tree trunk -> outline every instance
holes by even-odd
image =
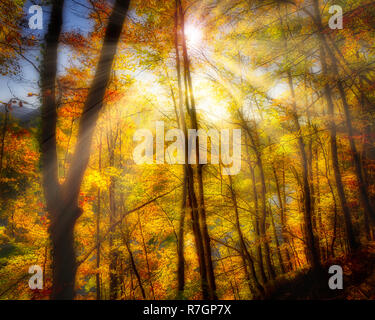
[[[179,223],[178,240],[178,267],[177,272],[178,276],[178,298],[182,298],[183,296],[185,284],[185,271],[184,248],[184,231],[186,207],[187,201],[186,202],[187,192],[187,187],[185,167],[184,168],[184,176],[183,195],[181,209],[181,214]]]
[[[49,231],[52,242],[53,274],[53,285],[51,299],[73,299],[75,295],[75,278],[77,267],[74,246],[74,228],[76,221],[81,214],[81,209],[78,208],[78,202],[79,192],[84,173],[88,164],[93,133],[101,108],[117,46],[130,0],[117,0],[110,17],[94,79],[89,91],[80,122],[77,143],[65,184],[61,185],[58,180],[58,169],[56,136],[57,110],[55,83],[57,70],[57,48],[63,22],[63,0],[56,0],[52,2],[52,7],[49,26],[45,37],[46,45],[42,66],[41,77],[42,105],[41,156],[43,179],[43,187],[51,222]]]
[[[230,174],[229,177],[229,185],[231,196],[235,211],[237,232],[239,237],[241,249],[241,255],[243,259],[243,261],[247,261],[247,262],[249,266],[252,278],[254,282],[259,295],[262,297],[265,295],[265,291],[263,286],[260,283],[257,277],[254,266],[254,263],[248,250],[244,239],[240,224],[238,208],[237,201],[237,199],[233,185],[232,178]],[[248,273],[246,264],[245,262],[245,266],[246,274]]]
[[[9,116],[9,112],[7,108],[7,106],[5,106],[4,122],[3,124],[1,142],[0,161],[0,177],[2,172],[3,167],[4,149],[5,145],[5,141],[7,129],[7,125]]]
[[[285,241],[285,244],[289,245],[289,239],[288,235],[286,231],[286,214],[284,206],[284,203],[281,194],[280,185],[278,177],[276,171],[275,166],[273,166],[273,170],[276,187],[279,205],[280,205],[280,219],[282,231],[282,238],[284,243]],[[285,246],[285,254],[287,261],[287,270],[283,270],[285,271],[292,270],[292,266],[291,259],[287,246]]]
[[[254,169],[251,165],[250,163],[249,163],[252,180],[253,190],[254,199],[255,213],[255,220],[254,225],[256,233],[257,239],[257,256],[260,272],[261,278],[261,282],[262,280],[263,284],[267,282],[267,279],[264,268],[261,241],[261,237],[259,225],[259,210],[258,197],[256,185],[255,174]]]
[[[203,175],[202,166],[199,162],[199,146],[196,151],[197,163],[198,191],[198,216],[204,252],[204,262],[206,266],[207,277],[209,288],[210,299],[217,300],[216,286],[213,263],[212,262],[212,257],[210,239],[208,232],[206,213],[204,199]],[[193,129],[198,130],[198,124],[192,82],[190,70],[190,63],[188,55],[185,35],[184,30],[184,13],[180,0],[179,3],[181,22],[181,32],[185,77],[187,81],[188,89],[190,96],[190,115]],[[196,142],[197,147],[199,145],[199,136]]]
[[[301,134],[301,128],[299,123],[299,119],[297,111],[296,99],[293,82],[292,76],[289,70],[287,73],[290,92],[292,97],[292,116],[295,128],[294,130],[298,137],[298,145],[301,159],[301,163],[303,180],[302,182],[303,192],[304,209],[303,211],[305,231],[306,244],[307,258],[311,265],[312,269],[316,269],[320,267],[320,262],[319,251],[317,248],[314,235],[312,224],[312,216],[311,195],[309,182],[308,169],[308,164],[304,141]]]
[[[274,279],[276,276],[273,265],[272,265],[270,248],[266,233],[266,221],[267,213],[266,194],[267,192],[266,187],[264,170],[263,165],[262,156],[258,146],[259,143],[257,133],[255,127],[255,134],[252,133],[251,129],[241,114],[240,113],[241,120],[251,142],[251,146],[255,154],[261,180],[261,205],[262,213],[260,223],[260,232],[261,240],[264,244],[265,251],[265,255],[267,270],[270,278]]]
[[[309,165],[305,147],[305,143],[302,135],[297,108],[295,91],[294,89],[293,78],[289,68],[286,72],[292,103],[292,110],[287,110],[293,121],[294,127],[293,131],[297,136],[298,147],[301,160],[302,178],[303,200],[304,208],[303,213],[305,234],[306,252],[307,259],[313,269],[318,269],[320,266],[320,259],[312,224],[313,212],[311,191],[309,181],[309,170],[308,165]],[[288,52],[287,38],[284,32],[282,31],[285,52]],[[283,27],[283,21],[280,15],[279,18],[282,29]]]
[[[332,165],[334,172],[335,179],[337,190],[339,197],[344,216],[345,225],[349,247],[350,251],[354,251],[358,248],[359,244],[355,236],[351,219],[350,211],[348,206],[341,175],[338,158],[337,146],[336,129],[334,109],[334,104],[332,98],[332,94],[331,89],[327,83],[324,88],[325,96],[327,101],[329,118],[330,141],[331,149]],[[321,60],[325,76],[328,76],[327,67],[324,50],[321,46],[320,51]]]
[[[152,279],[152,275],[148,257],[148,254],[146,245],[143,232],[142,223],[140,217],[139,210],[138,213],[138,223],[139,225],[142,242],[144,252],[145,256],[146,264],[147,268],[148,278],[150,285],[151,290],[153,297],[154,301],[155,299],[155,293],[153,284]]]
[[[181,74],[181,68],[178,35],[179,21],[178,16],[179,9],[178,0],[176,0],[175,11],[175,26],[174,33],[176,61],[176,67],[178,90],[178,112],[176,111],[176,119],[178,124],[178,128],[182,129],[185,135],[185,162],[183,166],[183,187],[180,219],[179,223],[178,244],[178,265],[177,269],[178,291],[177,297],[182,298],[184,293],[185,285],[185,270],[184,247],[184,233],[185,219],[187,207],[188,179],[188,155],[186,151],[188,148],[188,142],[186,139],[187,135],[187,131],[183,106],[183,100]],[[180,116],[177,116],[179,111]]]
[[[277,256],[278,258],[281,271],[284,275],[285,272],[285,268],[284,263],[282,258],[280,246],[277,233],[272,211],[270,207],[269,211],[270,211],[271,220],[274,236],[275,239]]]
[[[186,151],[185,154],[185,166],[187,182],[188,198],[188,206],[191,212],[191,218],[193,231],[198,258],[199,264],[199,268],[201,280],[201,286],[203,298],[206,300],[210,298],[210,293],[208,281],[207,268],[205,260],[204,247],[203,242],[203,238],[200,223],[198,208],[198,204],[195,190],[194,185],[194,172],[192,166],[188,162],[188,156]],[[189,113],[189,96],[186,73],[186,64],[184,77],[185,85],[185,103],[187,112]],[[182,110],[180,117],[182,120],[183,128],[186,138],[188,135],[187,128],[183,111]],[[188,150],[188,141],[185,137],[185,150]]]
[[[129,244],[128,239],[124,239],[124,242],[126,246],[129,256],[131,264],[132,269],[137,279],[138,284],[140,288],[143,299],[146,299],[146,296],[144,288],[137,268],[135,262],[134,257]]]
[[[100,267],[100,229],[101,207],[101,191],[99,186],[97,194],[97,207],[96,228],[96,266],[97,270],[96,277],[96,298],[97,300],[101,300],[101,293],[100,276],[100,272],[98,271]],[[101,172],[101,164],[102,142],[102,137],[100,134],[99,151],[99,172]]]

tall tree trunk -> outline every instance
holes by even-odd
[[[199,147],[197,147],[196,154],[197,162],[198,193],[198,215],[204,250],[204,261],[206,265],[206,269],[209,288],[210,299],[217,299],[215,278],[212,257],[209,233],[208,231],[205,204],[204,199],[203,174],[203,168],[199,161]],[[190,98],[190,116],[193,129],[198,130],[198,125],[194,95],[191,75],[190,70],[190,62],[188,54],[185,33],[185,21],[181,0],[179,0],[180,15],[181,21],[181,34],[182,42],[185,77],[187,81]],[[197,146],[199,146],[199,136],[196,142]]]
[[[58,178],[57,146],[56,139],[57,109],[55,84],[57,71],[57,48],[63,22],[63,0],[53,0],[49,24],[45,39],[46,43],[41,73],[42,109],[41,142],[41,156],[43,179],[43,189],[51,222],[49,230],[52,243],[53,273],[53,285],[51,299],[73,299],[75,295],[75,278],[77,267],[74,246],[74,226],[82,211],[78,206],[79,192],[84,174],[88,164],[93,134],[98,117],[103,105],[103,100],[109,79],[113,61],[125,18],[129,5],[130,0],[117,0],[112,11],[105,34],[104,41],[94,79],[88,94],[80,121],[76,148],[72,158],[71,166],[64,184],[60,185]]]
[[[9,116],[9,112],[7,106],[5,106],[4,122],[3,124],[1,141],[0,160],[0,177],[2,172],[3,166],[3,161],[4,155],[5,141],[7,129],[7,125]]]
[[[292,102],[292,106],[291,110],[287,110],[293,121],[294,126],[293,130],[297,137],[297,142],[301,160],[302,178],[303,201],[304,207],[303,214],[305,234],[306,251],[307,259],[313,269],[318,269],[320,266],[319,250],[317,246],[312,223],[313,214],[311,190],[309,182],[309,166],[305,143],[302,134],[297,107],[295,90],[291,70],[287,69],[286,73]],[[285,33],[282,29],[282,33],[285,51],[288,52],[287,38]],[[280,14],[279,17],[281,28],[283,28],[283,20]]]
[[[177,270],[178,286],[178,292],[177,297],[182,298],[184,293],[185,285],[185,270],[184,247],[184,239],[185,219],[187,207],[188,179],[188,155],[186,151],[188,148],[188,142],[186,139],[187,135],[187,131],[183,106],[183,99],[181,75],[181,68],[179,44],[178,32],[179,26],[178,12],[179,12],[178,0],[176,0],[175,9],[175,24],[174,35],[175,45],[176,63],[176,67],[178,90],[178,112],[176,109],[176,118],[179,128],[183,130],[185,138],[185,162],[183,166],[183,187],[181,209],[179,224],[178,241],[178,266]]]
[[[131,250],[129,242],[127,238],[122,242],[124,242],[128,252],[132,269],[136,277],[143,299],[146,299],[146,295],[145,292],[140,275],[137,268],[133,254],[133,253]],[[132,283],[132,278],[131,281]]]
[[[320,183],[319,161],[319,156],[318,145],[315,149],[315,160],[316,182],[316,204],[317,226],[317,232],[320,232],[319,231],[324,233],[326,245],[328,243],[327,234],[325,230],[325,228],[322,222],[321,207]],[[318,244],[321,249],[321,258],[322,262],[326,260],[328,256],[329,253],[324,251],[323,245]],[[317,134],[317,128],[313,131]]]
[[[96,266],[97,270],[96,277],[96,299],[100,301],[101,297],[100,272],[98,271],[100,267],[100,254],[101,256],[100,249],[100,229],[101,207],[101,191],[99,186],[97,194],[97,207],[96,228]],[[101,160],[102,148],[102,136],[100,133],[99,152],[99,172],[101,172],[101,164],[102,158]]]
[[[273,166],[273,170],[276,187],[279,205],[280,205],[280,219],[282,231],[282,238],[284,243],[285,241],[285,244],[289,245],[289,240],[288,235],[286,231],[286,214],[284,206],[284,203],[281,194],[280,185],[275,166]],[[288,248],[289,247],[285,246],[285,254],[287,261],[287,269],[283,272],[290,270],[292,270],[292,266],[291,259]]]
[[[282,273],[285,273],[285,268],[281,253],[280,245],[278,237],[274,220],[273,215],[271,208],[269,208],[269,212],[271,217],[271,222],[275,240],[276,246],[277,257],[278,257],[280,268]]]
[[[262,283],[267,283],[267,279],[264,268],[261,241],[261,237],[259,225],[259,220],[260,216],[259,212],[258,195],[256,185],[255,174],[254,169],[249,162],[250,169],[252,181],[255,211],[255,219],[254,225],[257,238],[257,258],[259,266],[261,278]]]
[[[110,293],[110,300],[116,300],[118,292],[118,272],[117,268],[118,256],[118,251],[116,247],[114,247],[114,235],[112,230],[109,237],[110,259],[109,267],[110,279],[109,287]],[[117,210],[116,206],[115,191],[115,182],[112,176],[109,188],[109,200],[110,208],[109,221],[109,225],[112,226],[116,222]]]
[[[369,182],[373,180],[373,175],[371,171],[373,171],[368,168],[368,164],[374,163],[375,159],[374,153],[375,147],[374,138],[373,140],[374,134],[373,125],[370,119],[363,119],[365,126],[363,130],[362,147],[362,151],[361,156],[363,171],[364,178],[367,186],[369,186]],[[359,77],[360,87],[360,97],[359,99],[363,115],[366,115],[368,110],[374,110],[374,106],[369,102],[367,97],[365,93],[365,89],[363,86],[363,80],[361,76]],[[372,241],[374,238],[373,230],[370,221],[369,213],[365,209],[364,220],[364,225],[366,236],[368,241]]]
[[[119,254],[118,250],[114,245],[115,237],[113,229],[109,236],[109,248],[110,254],[109,273],[109,284],[110,300],[116,300],[118,296],[119,288],[119,273],[118,266]],[[110,176],[110,182],[108,191],[109,201],[109,225],[112,226],[117,220],[117,213],[116,190],[116,179],[114,176]],[[109,167],[113,168],[116,164],[115,160],[115,150],[117,142],[117,135],[115,139],[112,133],[112,126],[110,122],[108,126],[107,137],[107,145],[109,157]]]
[[[140,217],[139,210],[138,212],[138,223],[139,225],[142,242],[144,252],[145,256],[146,264],[147,268],[148,278],[154,301],[155,299],[155,293],[153,284],[152,279],[152,275],[150,266],[149,262],[147,249],[144,237],[142,223]]]
[[[186,210],[187,206],[186,207],[187,201],[186,202],[187,192],[187,187],[185,167],[184,168],[184,176],[183,195],[181,209],[181,213],[179,222],[178,239],[178,271],[177,269],[178,277],[178,298],[182,298],[184,293],[185,283],[185,270],[184,247],[184,230]]]
[[[305,144],[302,135],[297,110],[296,99],[293,82],[292,76],[290,70],[287,72],[289,88],[292,98],[292,116],[294,124],[294,130],[297,135],[298,146],[301,159],[302,174],[303,180],[302,182],[303,192],[304,209],[303,211],[305,231],[306,244],[307,258],[313,269],[316,269],[320,267],[320,262],[319,251],[317,247],[313,230],[312,223],[312,217],[311,194],[309,182],[308,167],[308,162],[305,148]]]
[[[194,184],[194,171],[188,160],[188,153],[185,151],[185,171],[186,175],[187,193],[188,199],[187,204],[187,208],[189,208],[191,215],[192,226],[197,254],[198,258],[200,275],[202,295],[205,300],[210,298],[209,288],[204,253],[204,247],[203,243],[198,211],[198,204]],[[185,89],[184,98],[182,94],[181,71],[179,52],[178,36],[176,39],[176,61],[179,91],[179,105],[181,124],[185,138],[185,150],[188,150],[188,141],[186,137],[188,137],[187,125],[185,118],[185,114],[182,107],[184,100],[187,112],[188,113],[190,112],[189,101],[189,94],[187,80],[186,66],[184,63],[184,83]],[[180,11],[180,1],[176,0],[176,10]],[[176,23],[178,27],[178,20]]]
[[[266,225],[267,209],[266,192],[267,194],[266,186],[264,170],[262,156],[258,145],[259,143],[257,134],[257,130],[255,127],[255,133],[253,133],[251,129],[244,119],[242,114],[240,114],[241,120],[251,142],[251,146],[254,151],[256,158],[258,168],[261,181],[261,209],[262,213],[260,223],[260,233],[265,250],[265,257],[267,269],[270,278],[274,279],[276,276],[273,265],[272,265],[270,248],[266,233]]]
[[[266,259],[266,263],[270,278],[273,279],[276,277],[275,271],[271,260],[271,255],[268,238],[267,239],[266,228],[267,207],[266,200],[266,188],[264,171],[263,167],[263,163],[260,155],[258,154],[257,158],[258,167],[260,172],[261,182],[261,196],[262,202],[261,200],[262,208],[262,217],[260,225],[261,234],[264,239],[265,255]]]
[[[350,251],[354,251],[358,248],[359,244],[355,236],[351,219],[351,216],[346,197],[343,184],[340,170],[339,165],[337,147],[336,129],[334,109],[334,104],[332,98],[332,92],[329,84],[325,84],[324,89],[326,99],[328,107],[329,121],[330,139],[331,151],[332,165],[334,173],[337,191],[339,196],[340,203],[343,211],[346,231]],[[320,50],[321,61],[326,78],[329,73],[328,73],[324,49],[322,46]]]

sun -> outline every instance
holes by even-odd
[[[188,44],[194,46],[198,45],[201,41],[203,37],[202,32],[203,31],[196,26],[190,24],[185,27],[185,34]]]

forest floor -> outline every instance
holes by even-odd
[[[276,280],[268,289],[267,299],[278,300],[351,300],[370,300],[375,299],[375,242],[369,242],[359,250],[353,254],[344,256],[336,257],[323,264],[321,271],[316,271],[306,270],[297,274],[288,274],[282,278]],[[344,275],[343,284],[344,288],[341,290],[331,290],[328,286],[328,280],[332,275],[328,273],[328,268],[333,265],[340,265],[343,269]]]

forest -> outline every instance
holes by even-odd
[[[375,297],[375,2],[369,0],[1,0],[0,8],[0,300],[299,300],[324,299],[367,300]],[[330,266],[342,267],[344,288],[333,290],[329,287]],[[34,287],[32,265],[39,279]]]

